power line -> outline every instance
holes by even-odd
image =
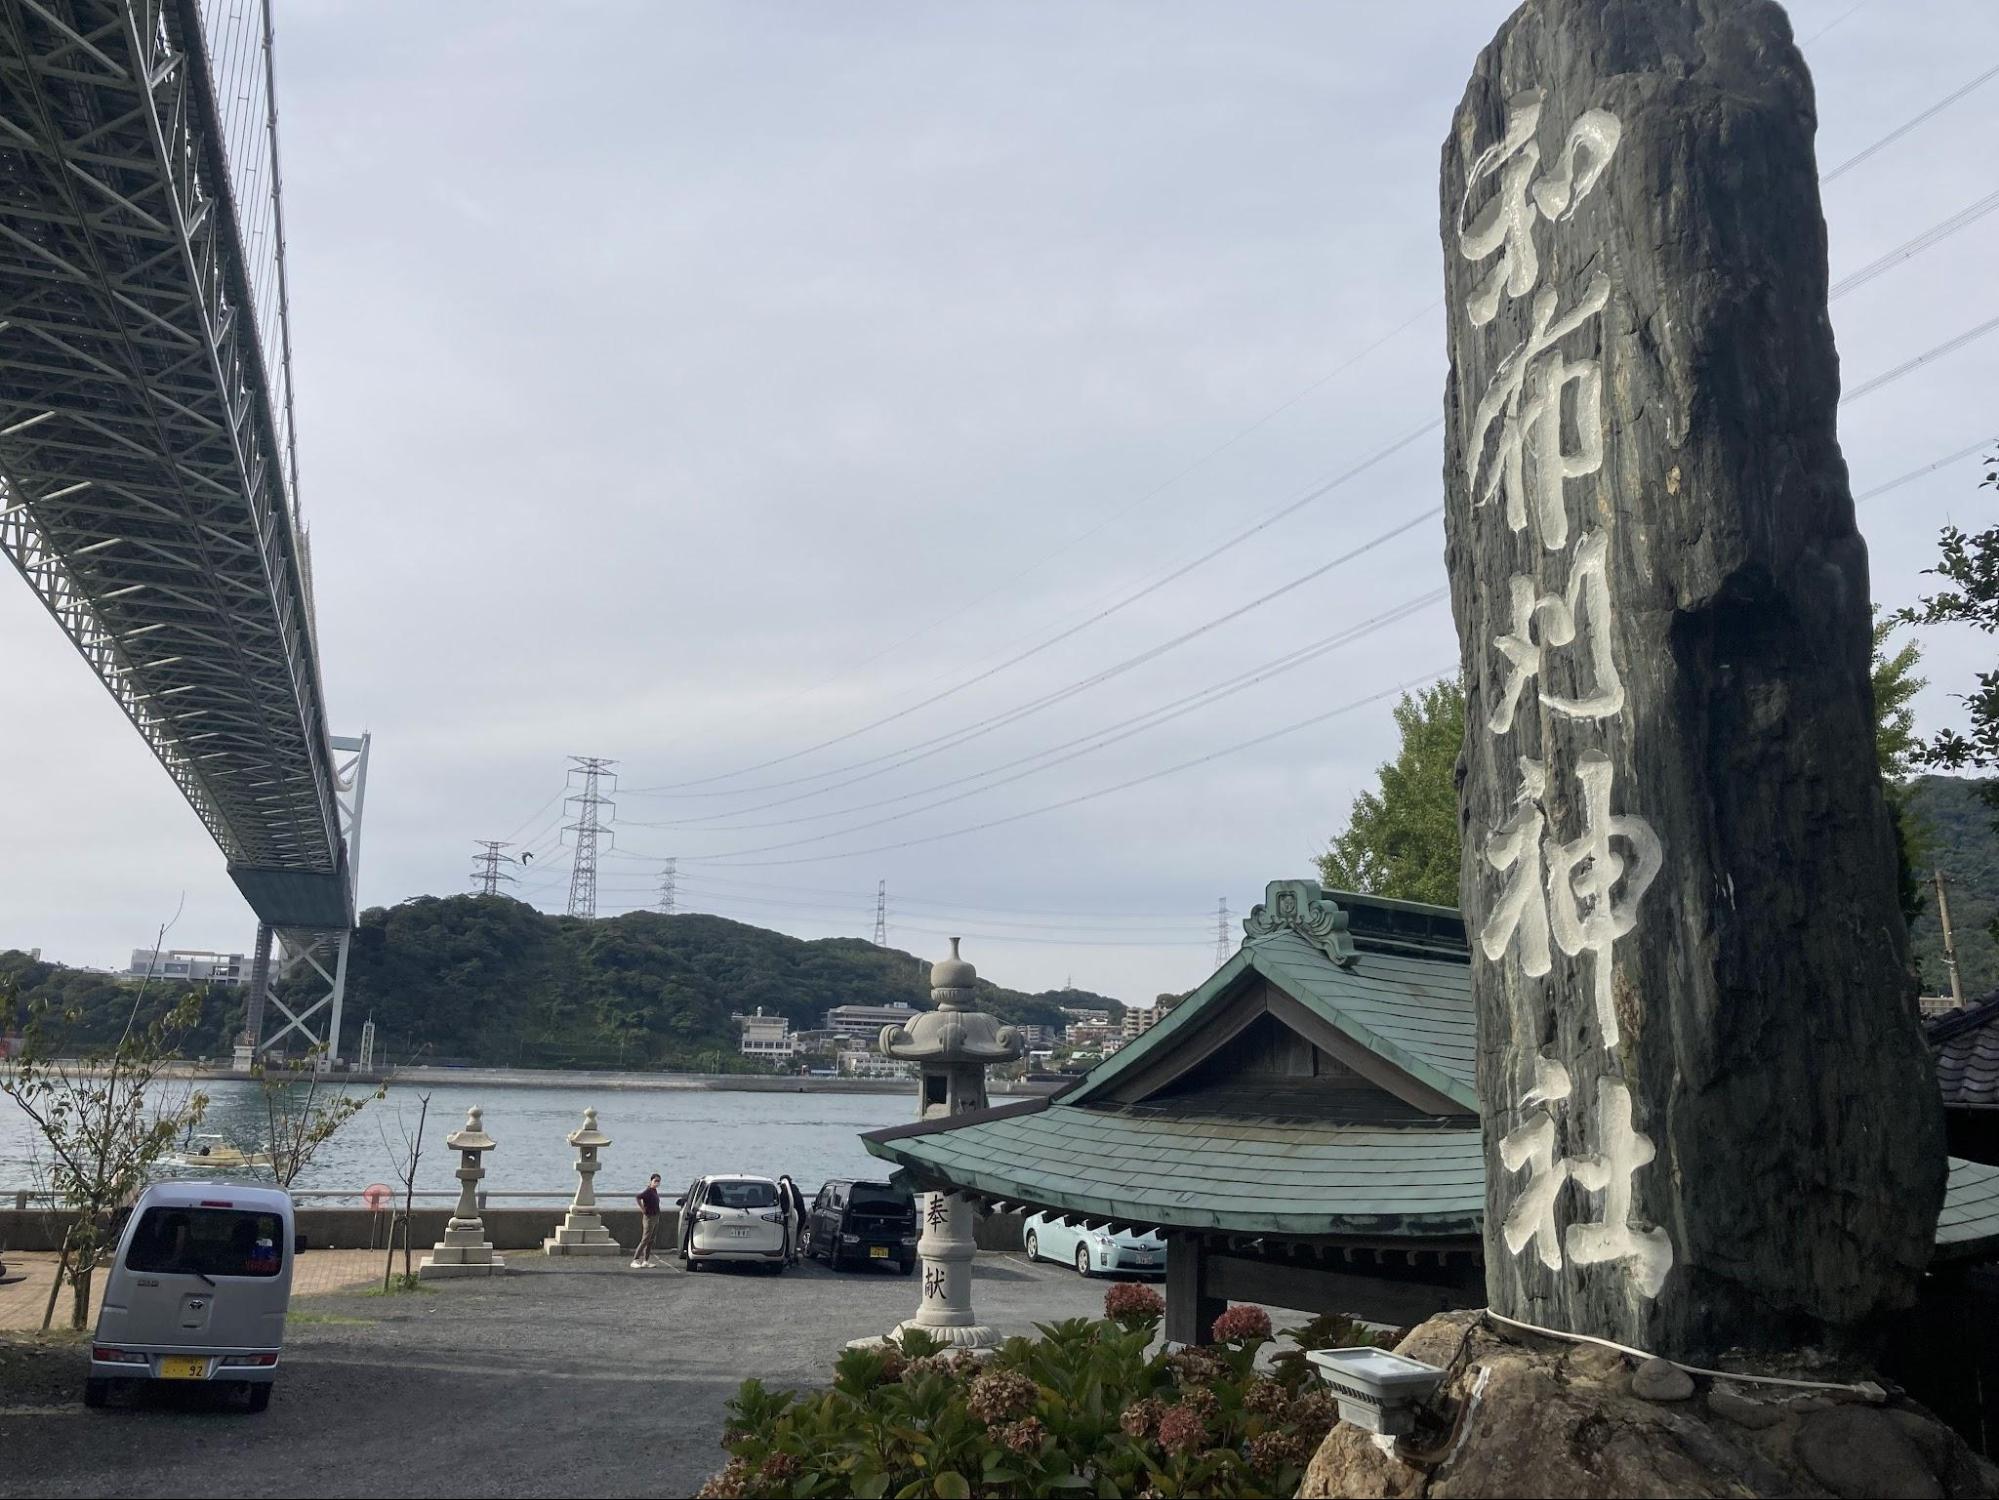
[[[1999,190],[1978,200],[1843,278],[1829,289],[1828,301],[1836,300],[1900,264],[1958,233],[1999,207]]]
[[[1999,65],[1995,65],[1952,93],[1939,100],[1822,176],[1821,183],[1830,183],[1922,124],[1999,74]]]
[[[985,784],[963,789],[918,806],[830,831],[733,851],[738,854],[771,852],[824,841],[912,817],[1010,785],[1148,731],[1200,707],[1204,707],[1368,635],[1446,597],[1447,589],[1437,591],[1267,663],[1245,676],[1229,680],[1167,705],[1136,715],[1072,741],[1007,764],[1017,766],[1023,760],[1045,762],[1000,775],[1003,766],[940,784],[948,787],[967,780],[984,779]],[[885,805],[928,794],[932,788],[862,806]],[[829,817],[862,810],[858,807],[814,816]],[[780,824],[793,824],[813,818],[780,819]]]
[[[1999,315],[1988,320],[1863,383],[1842,396],[1840,405],[1844,406],[1869,394],[1938,358],[1953,352],[1999,329]]]
[[[490,896],[498,894],[501,882],[515,883],[515,877],[501,869],[502,864],[512,864],[515,860],[501,852],[509,846],[505,840],[475,840],[482,852],[474,856],[473,878],[479,889],[479,894]]]
[[[1976,455],[1999,444],[1999,437],[1988,437],[1870,489],[1854,497],[1856,504],[1873,499],[1927,475],[1947,465]]]
[[[1341,706],[1219,749],[1125,781],[1016,813],[953,830],[842,853],[802,856],[770,861],[737,861],[730,854],[697,857],[716,861],[724,868],[756,868],[821,862],[886,852],[961,837],[1076,806],[1202,765],[1331,720],[1414,688],[1428,686],[1454,668],[1439,670],[1349,702]]]
[[[847,741],[928,708],[1033,657],[1070,638],[1183,577],[1347,483],[1442,426],[1442,418],[1435,418],[1228,538],[1191,561],[1150,582],[1083,621],[1049,637],[1034,646],[929,697],[852,729],[792,752],[730,771],[656,787],[635,789],[635,794],[665,794],[702,786],[784,764]]]
[[[575,834],[567,912],[570,916],[593,918],[596,913],[598,843],[603,827],[600,821],[600,809],[611,808],[615,812],[615,804],[598,791],[603,780],[610,780],[615,787],[615,775],[608,769],[617,762],[608,759],[572,755],[571,780],[580,772],[583,778],[581,792],[565,798],[565,804],[574,803],[577,808],[576,821],[564,829]]]

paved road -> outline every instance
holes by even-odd
[[[725,1459],[718,1445],[726,1401],[751,1373],[778,1387],[821,1383],[845,1340],[884,1331],[915,1308],[916,1280],[882,1272],[836,1275],[812,1265],[777,1278],[712,1270],[690,1276],[675,1267],[633,1273],[621,1261],[579,1269],[522,1253],[504,1278],[439,1284],[436,1290],[384,1299],[337,1293],[294,1304],[295,1323],[272,1406],[261,1416],[208,1404],[209,1392],[164,1392],[136,1404],[89,1412],[80,1401],[85,1352],[70,1348],[31,1354],[0,1341],[0,1495],[120,1495],[529,1496],[686,1494]],[[976,1263],[974,1299],[981,1316],[1003,1332],[1029,1332],[1033,1323],[1100,1312],[1105,1284],[1009,1255],[986,1254]]]

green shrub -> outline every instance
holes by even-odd
[[[1266,1374],[1256,1369],[1269,1324],[1249,1309],[1232,1309],[1216,1324],[1223,1343],[1169,1353],[1150,1351],[1160,1316],[1117,1286],[1109,1294],[1106,1320],[1074,1319],[1038,1327],[1039,1338],[1013,1338],[983,1361],[910,1330],[896,1343],[841,1354],[829,1390],[773,1393],[753,1378],[734,1397],[722,1443],[732,1458],[698,1493],[719,1500],[748,1496],[956,1497],[1067,1493],[1082,1496],[1254,1496],[1291,1493],[1337,1414],[1337,1404],[1302,1357],[1302,1349],[1366,1340],[1348,1320],[1321,1318],[1280,1336],[1292,1346],[1277,1351]]]

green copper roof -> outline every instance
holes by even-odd
[[[1317,1121],[1204,1116],[1148,1106],[1092,1108],[1039,1102],[985,1112],[980,1121],[951,1128],[897,1127],[862,1136],[868,1151],[930,1180],[942,1180],[992,1197],[1147,1225],[1289,1235],[1474,1236],[1483,1207],[1483,1172],[1479,1131],[1324,1125]]]
[[[1362,948],[1346,964],[1338,963],[1298,933],[1287,930],[1249,939],[1238,953],[1150,1031],[1097,1065],[1064,1099],[1079,1104],[1101,1097],[1116,1081],[1151,1058],[1165,1054],[1196,1024],[1196,1018],[1214,999],[1257,974],[1382,1059],[1460,1104],[1467,1114],[1476,1114],[1475,1069],[1476,1044],[1468,962],[1461,959]]]
[[[862,1136],[869,1153],[913,1172],[921,1181],[950,1184],[1000,1200],[1112,1220],[1170,1228],[1295,1236],[1469,1237],[1478,1235],[1485,1194],[1481,1140],[1478,1130],[1337,1125],[1305,1120],[1206,1117],[1150,1106],[1105,1108],[1036,1102],[994,1109],[963,1125],[894,1127]],[[1958,1260],[1999,1249],[1999,1168],[1953,1158],[1935,1240],[1938,1259]]]
[[[1936,1245],[1939,1258],[1964,1259],[1976,1254],[1988,1254],[1999,1245],[1999,1168],[1950,1157],[1946,1196],[1936,1227]]]

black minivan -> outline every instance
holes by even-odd
[[[883,1182],[832,1179],[823,1185],[810,1210],[806,1253],[825,1261],[836,1271],[868,1263],[892,1265],[903,1275],[911,1274],[916,1264],[917,1221],[912,1194]]]

